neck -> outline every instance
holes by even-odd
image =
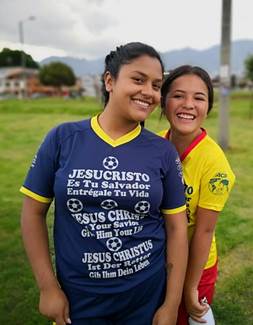
[[[132,121],[127,120],[122,118],[116,114],[111,112],[109,108],[106,107],[104,111],[100,114],[98,118],[98,122],[100,126],[103,130],[111,139],[115,140],[128,133],[135,129],[138,125],[138,122]]]
[[[187,134],[183,134],[172,129],[170,131],[170,135],[169,139],[175,146],[179,155],[180,156],[181,156],[194,140],[194,139],[202,133],[202,130],[200,129],[197,131],[193,133]]]

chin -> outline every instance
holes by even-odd
[[[136,114],[135,116],[135,120],[139,122],[143,122],[144,121],[150,116],[151,112],[146,113],[146,112],[144,113]]]
[[[194,133],[196,130],[194,128],[190,127],[184,127],[186,126],[182,127],[183,126],[179,127],[174,127],[176,126],[172,127],[172,129],[173,129],[178,133],[184,135],[186,135]]]
[[[174,129],[175,129],[179,132],[186,133],[184,132],[190,133],[195,132],[199,127],[198,125],[191,123],[174,123]]]

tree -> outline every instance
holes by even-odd
[[[12,50],[8,48],[4,48],[0,53],[0,67],[5,67],[22,66],[22,57],[23,55],[25,56],[25,60],[23,60],[24,64],[25,62],[25,67],[30,68],[38,69],[39,68],[39,64],[35,61],[33,60],[32,56],[29,55],[22,51],[18,50]]]
[[[65,64],[61,62],[52,62],[48,64],[41,67],[39,74],[40,82],[45,85],[47,85],[54,86],[59,88],[62,86],[71,86],[75,84],[76,80],[76,78],[72,68]]]
[[[246,58],[245,63],[246,73],[246,77],[251,81],[253,82],[253,55],[250,55]]]

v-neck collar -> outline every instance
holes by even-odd
[[[140,124],[133,130],[115,140],[109,137],[103,130],[100,126],[98,122],[98,115],[97,115],[91,118],[91,126],[92,130],[96,133],[96,135],[100,138],[105,142],[112,146],[112,147],[116,147],[131,141],[139,135],[141,131],[141,127]]]
[[[202,130],[201,134],[196,137],[192,142],[185,150],[185,151],[181,154],[180,159],[182,163],[183,161],[188,155],[201,141],[201,140],[205,138],[207,134],[206,130],[203,128],[200,129]],[[170,130],[168,130],[165,136],[165,138],[169,140],[170,132]]]

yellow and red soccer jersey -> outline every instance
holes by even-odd
[[[187,206],[188,228],[189,237],[190,239],[194,229],[197,209],[198,206],[207,209],[218,211],[222,210],[227,200],[235,180],[235,176],[222,150],[215,141],[210,138],[204,129],[203,129],[201,134],[196,138],[180,157],[182,163],[185,186],[185,191]],[[208,259],[204,269],[209,268],[216,264],[217,256],[217,252],[214,234]],[[165,138],[169,138],[169,134],[168,130],[158,133]]]

